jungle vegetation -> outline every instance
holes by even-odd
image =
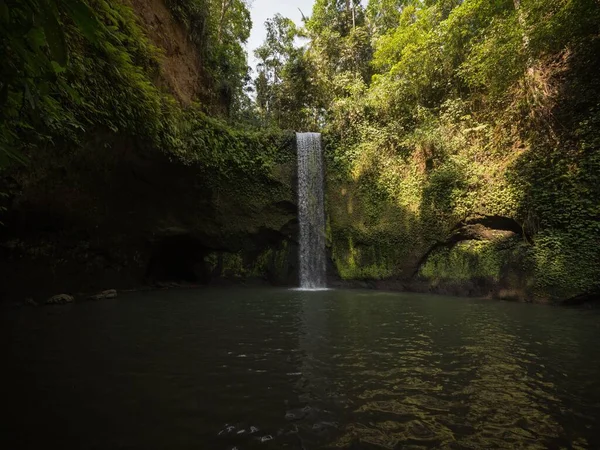
[[[278,149],[280,130],[315,130],[326,134],[329,183],[337,189],[355,189],[359,213],[350,224],[331,211],[329,237],[340,272],[349,277],[383,278],[403,273],[402,262],[443,239],[457,223],[476,215],[509,217],[523,226],[522,243],[538,295],[563,298],[597,289],[600,278],[600,67],[600,2],[594,0],[318,0],[301,25],[277,14],[266,22],[267,40],[254,52],[260,63],[252,76],[243,47],[252,27],[247,0],[166,0],[171,13],[185,28],[202,56],[209,98],[184,107],[152,81],[160,63],[160,51],[149,42],[128,3],[123,0],[0,0],[0,112],[0,171],[29,163],[52,148],[64,153],[94,151],[91,136],[133,136],[184,161],[194,161],[219,173],[267,171]],[[357,241],[378,249],[375,261],[362,263]],[[441,253],[422,272],[428,274]],[[443,262],[434,269],[444,273]]]

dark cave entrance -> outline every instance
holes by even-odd
[[[146,274],[146,279],[151,282],[163,281],[201,283],[207,283],[211,277],[204,261],[204,258],[208,251],[198,240],[189,235],[177,235],[163,238],[153,244],[151,255]]]

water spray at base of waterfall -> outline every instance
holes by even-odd
[[[292,288],[289,290],[296,291],[301,291],[305,292],[307,291],[312,292],[316,292],[329,291],[333,289],[331,288],[324,287],[322,288],[307,288],[299,287],[297,288]]]

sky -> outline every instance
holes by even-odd
[[[293,20],[298,25],[302,24],[302,17],[299,8],[306,17],[311,16],[314,0],[252,0],[250,11],[253,25],[250,37],[246,47],[248,54],[248,63],[254,70],[256,66],[256,60],[254,57],[254,50],[262,44],[266,36],[264,22],[278,13]]]

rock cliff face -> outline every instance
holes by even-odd
[[[274,168],[272,177],[261,179],[239,179],[236,185],[221,183],[198,166],[187,166],[134,143],[122,141],[100,152],[87,153],[63,160],[53,168],[46,168],[43,175],[28,186],[14,202],[5,218],[6,226],[0,232],[0,270],[5,280],[0,288],[3,296],[35,297],[58,292],[90,292],[107,288],[131,288],[163,281],[204,283],[253,279],[278,284],[291,284],[295,282],[297,224],[294,200],[294,165],[283,163]],[[293,160],[293,147],[288,150]]]
[[[166,5],[164,0],[130,0],[130,3],[147,35],[155,46],[162,50],[163,56],[160,71],[155,81],[157,85],[164,88],[170,92],[181,102],[186,105],[197,99],[209,98],[205,90],[206,82],[206,75],[203,70],[202,61],[195,46],[180,24],[174,20]]]

